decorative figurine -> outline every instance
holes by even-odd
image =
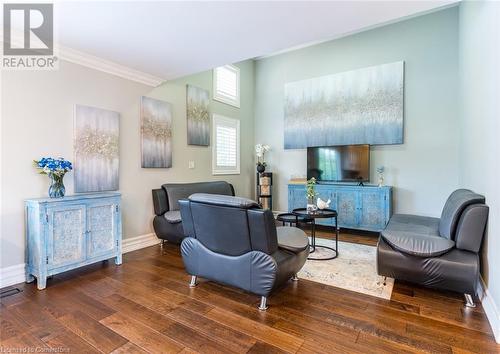
[[[377,166],[378,180],[378,187],[382,187],[384,184],[384,170],[385,170],[384,166],[379,166],[378,168]]]
[[[319,209],[321,210],[329,208],[331,201],[329,198],[328,201],[324,201],[319,197],[318,196],[316,204]]]

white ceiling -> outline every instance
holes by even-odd
[[[171,79],[213,68],[220,65],[271,54],[288,48],[335,38],[358,31],[437,9],[457,2],[457,0],[437,1],[334,1],[328,2],[288,1],[176,2],[57,2],[55,17],[58,42],[63,45],[165,79]]]

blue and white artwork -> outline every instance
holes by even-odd
[[[288,83],[285,86],[284,131],[284,149],[296,149],[314,146],[324,146],[362,144],[378,145],[387,144],[403,144],[404,70],[404,62],[401,61],[320,77]]]
[[[172,167],[172,107],[170,103],[143,96],[141,98],[141,130],[142,168],[168,168]]]
[[[119,186],[119,126],[120,114],[117,112],[88,106],[76,105],[75,110],[75,130],[74,145],[75,157],[74,180],[74,188],[75,192],[90,192],[111,191],[118,190]]]
[[[187,141],[188,145],[210,146],[210,126],[209,103],[209,92],[201,88],[190,85],[187,85]]]

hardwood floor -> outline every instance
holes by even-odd
[[[420,352],[443,353],[500,353],[500,346],[495,343],[481,305],[474,309],[465,308],[460,294],[434,291],[397,281],[390,301],[304,280],[293,282],[269,298],[268,312],[257,311],[258,297],[238,290],[202,280],[194,290],[188,287],[189,276],[185,273],[178,247],[166,244],[163,249],[156,246],[125,254],[123,266],[115,266],[113,262],[93,265],[80,270],[59,275],[49,279],[47,289],[39,292],[34,284],[22,284],[18,286],[23,292],[1,299],[0,352],[15,348],[36,348],[61,352],[84,353],[100,352],[107,353],[190,353],[194,352],[287,353],[409,353]],[[373,244],[377,239],[369,235],[342,235],[341,239]]]

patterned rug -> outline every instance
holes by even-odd
[[[377,297],[390,300],[394,283],[394,279],[390,278],[386,278],[386,284],[384,287],[383,277],[378,276],[376,269],[376,247],[338,241],[339,255],[336,259],[325,261],[321,261],[307,260],[304,266],[298,276],[301,278]],[[329,257],[333,253],[328,250],[318,248],[311,256],[317,258]],[[335,248],[335,241],[316,238],[316,245],[323,245]]]

